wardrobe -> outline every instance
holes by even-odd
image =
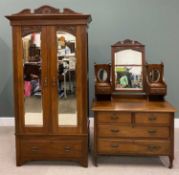
[[[15,127],[16,149],[16,164],[19,166],[28,161],[43,160],[65,160],[76,161],[86,167],[88,164],[87,153],[88,155],[88,36],[87,29],[91,19],[90,15],[78,13],[70,9],[64,8],[62,12],[58,9],[46,5],[33,10],[25,9],[16,14],[6,16],[10,21],[12,28],[13,54],[14,97],[15,113]]]

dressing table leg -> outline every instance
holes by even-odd
[[[86,159],[87,160],[82,159],[84,160],[80,160],[81,167],[82,166],[86,168],[88,167],[88,160]]]
[[[93,160],[94,165],[97,167],[98,165],[97,161],[97,157],[98,156],[94,155]]]
[[[173,156],[169,156],[169,168],[171,169],[173,166],[173,158],[174,160]]]

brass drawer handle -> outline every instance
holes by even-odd
[[[157,117],[156,119],[156,116],[152,115],[150,116],[149,116],[148,120],[151,121],[156,121]]]
[[[158,150],[159,148],[160,150],[160,146],[152,145],[148,145],[148,150],[153,152]]]
[[[31,149],[32,152],[36,152],[39,151],[39,148],[35,146],[34,145]]]
[[[119,132],[119,129],[111,129],[111,132],[115,133]]]
[[[117,120],[118,118],[118,116],[116,115],[114,115],[112,116],[111,117],[112,120]]]
[[[65,152],[70,152],[71,151],[71,147],[67,146],[64,147]]]
[[[148,130],[148,133],[151,134],[156,134],[157,132],[157,130],[153,129]]]
[[[116,144],[115,143],[111,144],[111,147],[114,148],[118,148],[119,146],[119,144]]]

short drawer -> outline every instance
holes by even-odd
[[[146,155],[166,155],[170,154],[170,145],[169,141],[165,140],[133,140],[135,141],[129,140],[110,139],[98,139],[97,142],[97,153],[100,154],[127,154]]]
[[[126,123],[131,123],[131,113],[129,112],[97,112],[95,117],[96,117],[98,123],[112,122],[117,123],[115,122]]]
[[[68,157],[81,157],[82,153],[82,141],[80,140],[62,140],[58,141],[54,140],[28,140],[25,139],[21,141],[21,151],[22,155],[26,156],[30,156],[34,157],[34,156],[53,157],[57,157],[61,156]]]
[[[135,113],[135,122],[138,124],[153,124],[151,123],[155,124],[153,123],[158,124],[162,124],[169,125],[170,123],[170,113],[146,113],[140,112],[142,113]]]
[[[137,127],[127,126],[109,125],[100,125],[98,126],[98,130],[97,132],[99,137],[129,137],[136,138],[134,137],[158,138],[168,138],[169,136],[169,128],[167,127]]]

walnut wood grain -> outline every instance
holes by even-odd
[[[18,13],[5,17],[8,18],[12,27],[13,35],[13,41],[14,91],[15,116],[16,130],[16,165],[19,166],[28,161],[35,160],[74,160],[78,162],[83,166],[88,167],[88,95],[88,44],[87,31],[88,25],[91,20],[91,16],[87,14],[81,14],[65,7],[63,11],[61,11],[57,8],[45,5],[32,11],[29,9],[25,9]],[[69,126],[67,127],[58,127],[58,112],[57,108],[58,102],[58,89],[56,81],[57,81],[57,41],[56,34],[59,30],[70,33],[76,37],[76,58],[77,62],[76,77],[76,82],[77,114],[78,122],[76,127]],[[24,105],[23,64],[23,50],[22,37],[34,32],[41,32],[41,53],[42,69],[41,74],[42,82],[45,82],[45,86],[42,86],[42,97],[43,119],[43,126],[39,127],[31,126],[25,126],[24,113]]]
[[[97,147],[99,154],[118,155],[160,155],[166,155],[170,153],[170,145],[169,141],[165,140],[134,140],[136,141],[130,140],[112,139],[100,139],[96,142],[98,142],[98,147]]]
[[[173,164],[174,156],[174,113],[176,110],[170,103],[166,101],[156,102],[149,101],[145,99],[131,98],[117,98],[112,101],[93,101],[92,108],[94,112],[94,151],[93,155],[94,165],[98,166],[98,157],[106,155],[124,155],[147,156],[169,156],[169,168],[172,168]]]

